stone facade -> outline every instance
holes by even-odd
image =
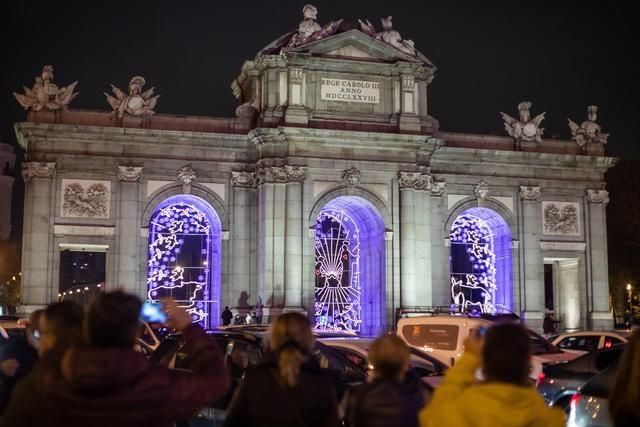
[[[58,290],[60,248],[70,244],[101,248],[107,252],[106,288],[123,287],[146,298],[150,223],[156,209],[171,197],[188,194],[197,197],[213,209],[219,221],[219,256],[217,305],[242,308],[263,300],[265,320],[285,310],[317,311],[315,288],[318,275],[315,240],[318,216],[326,207],[357,200],[376,213],[380,227],[361,222],[360,229],[378,230],[380,245],[360,248],[361,277],[362,332],[369,334],[393,327],[396,310],[402,308],[451,305],[450,231],[458,215],[476,208],[499,217],[508,240],[501,257],[508,265],[497,282],[509,285],[509,308],[535,327],[540,327],[545,309],[544,264],[553,264],[553,305],[565,328],[608,327],[613,323],[608,301],[605,172],[616,160],[605,156],[602,147],[592,143],[587,151],[569,140],[516,140],[512,137],[443,132],[427,110],[428,88],[436,67],[417,51],[388,44],[383,37],[335,22],[319,31],[331,31],[330,35],[295,39],[288,45],[271,45],[246,64],[232,86],[240,104],[235,118],[180,117],[160,114],[137,116],[79,110],[29,112],[27,121],[15,125],[18,139],[27,152],[25,219],[23,246],[23,305],[38,306],[55,300]],[[101,215],[65,215],[65,190],[70,182],[101,184]],[[353,218],[365,218],[363,213],[350,206]],[[344,90],[344,100],[332,97]]]

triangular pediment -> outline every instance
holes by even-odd
[[[338,58],[360,60],[375,60],[383,62],[395,62],[402,61],[423,63],[427,65],[431,68],[433,64],[417,50],[415,56],[406,53],[382,41],[372,37],[356,29],[348,31],[331,36],[300,46],[286,50],[286,52],[297,52],[320,56],[334,56]]]

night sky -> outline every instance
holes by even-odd
[[[640,32],[628,3],[621,2],[535,1],[339,1],[315,0],[320,25],[342,18],[351,21],[367,18],[379,29],[379,18],[393,15],[394,27],[439,68],[429,90],[429,113],[439,120],[443,131],[505,134],[498,111],[517,116],[517,103],[526,99],[533,102],[532,115],[547,111],[544,136],[570,138],[567,116],[579,123],[586,118],[586,105],[599,104],[599,122],[610,135],[607,154],[628,159],[640,157],[639,70],[637,39]],[[109,91],[110,82],[125,90],[132,75],[142,75],[160,96],[157,113],[233,117],[236,103],[229,86],[245,60],[252,59],[259,50],[284,33],[297,28],[305,1],[216,1],[212,0],[164,1],[4,1],[0,18],[0,39],[3,61],[0,83],[0,134],[4,142],[16,144],[12,124],[27,117],[11,93],[31,86],[45,63],[55,67],[55,83],[62,87],[78,79],[79,96],[70,105],[76,109],[110,109],[102,92]],[[14,206],[15,232],[20,226],[21,206]],[[22,180],[18,178],[15,191],[22,205]]]

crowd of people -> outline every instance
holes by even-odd
[[[188,370],[174,370],[152,364],[134,348],[139,330],[140,298],[118,291],[100,294],[86,310],[71,301],[58,302],[31,314],[24,338],[17,338],[3,347],[0,356],[2,427],[52,426],[157,427],[179,425],[199,410],[230,394],[230,370],[241,369],[243,374],[230,398],[224,426],[364,427],[401,426],[439,427],[444,426],[559,427],[566,425],[561,409],[548,407],[529,382],[530,345],[526,330],[516,323],[496,323],[484,333],[468,336],[463,356],[447,373],[432,395],[428,394],[421,380],[410,369],[410,353],[406,344],[396,335],[382,335],[370,346],[369,359],[372,369],[368,382],[352,387],[339,402],[333,381],[312,355],[314,337],[309,319],[300,313],[284,313],[272,322],[268,342],[269,348],[258,367],[248,370],[247,354],[239,350],[230,356],[231,366],[227,366],[222,352],[199,325],[192,323],[190,315],[171,300],[164,301],[168,327],[181,333],[190,357]],[[616,427],[640,426],[640,331],[635,331],[619,364],[619,376],[610,401],[610,411]]]

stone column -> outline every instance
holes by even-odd
[[[401,113],[399,119],[399,127],[400,131],[405,131],[420,132],[420,121],[414,106],[414,97],[415,93],[414,91],[415,81],[414,76],[408,75],[403,75],[401,79]]]
[[[50,274],[49,263],[53,241],[52,228],[54,217],[53,207],[56,203],[53,199],[55,192],[55,183],[56,163],[34,162],[24,162],[22,166],[22,171],[25,182],[25,197],[22,263],[22,281],[23,285],[21,298],[22,310],[28,312],[52,302],[57,294],[57,289],[53,289]]]
[[[233,204],[231,233],[232,261],[231,283],[225,300],[221,302],[221,306],[240,307],[245,304],[254,304],[258,296],[258,289],[251,279],[251,268],[256,261],[251,255],[251,233],[252,229],[251,200],[251,193],[255,191],[257,184],[256,174],[251,172],[232,172],[231,182],[233,189]],[[245,301],[248,294],[250,301]]]
[[[608,192],[604,190],[586,190],[586,196],[589,212],[588,218],[590,222],[585,226],[589,228],[588,244],[590,259],[590,269],[589,273],[590,281],[587,285],[589,289],[590,300],[587,305],[590,309],[591,323],[591,328],[610,328],[614,325],[609,303],[608,262],[606,224],[606,206],[609,201]]]
[[[143,272],[139,272],[138,247],[140,224],[139,200],[140,196],[140,184],[143,174],[143,167],[125,166],[118,165],[118,179],[119,183],[118,194],[118,215],[116,221],[117,238],[115,251],[116,257],[116,273],[117,281],[115,285],[142,297],[146,297],[146,289],[138,289],[138,276]]]
[[[542,219],[541,204],[539,199],[540,193],[540,187],[533,187],[521,186],[520,191],[523,232],[520,252],[523,259],[524,288],[523,292],[523,309],[525,319],[530,326],[541,327],[544,308],[544,266],[540,246],[540,237],[542,230]]]
[[[443,197],[445,186],[445,182],[434,182],[429,197],[431,225],[430,227],[431,237],[431,259],[427,261],[431,267],[431,281],[432,285],[431,294],[431,300],[433,305],[447,305],[451,304],[450,277],[449,247],[445,246],[445,237],[448,241],[448,233],[445,233],[445,217],[447,210],[445,197]]]
[[[303,261],[302,252],[303,226],[302,203],[302,184],[306,177],[306,169],[286,166],[288,181],[286,187],[285,243],[285,310],[302,310],[302,288],[303,284],[302,275],[302,267]]]
[[[289,104],[286,110],[285,116],[285,120],[287,124],[305,125],[308,123],[309,117],[305,107],[306,102],[305,97],[305,76],[302,68],[298,67],[291,67],[289,70]]]

